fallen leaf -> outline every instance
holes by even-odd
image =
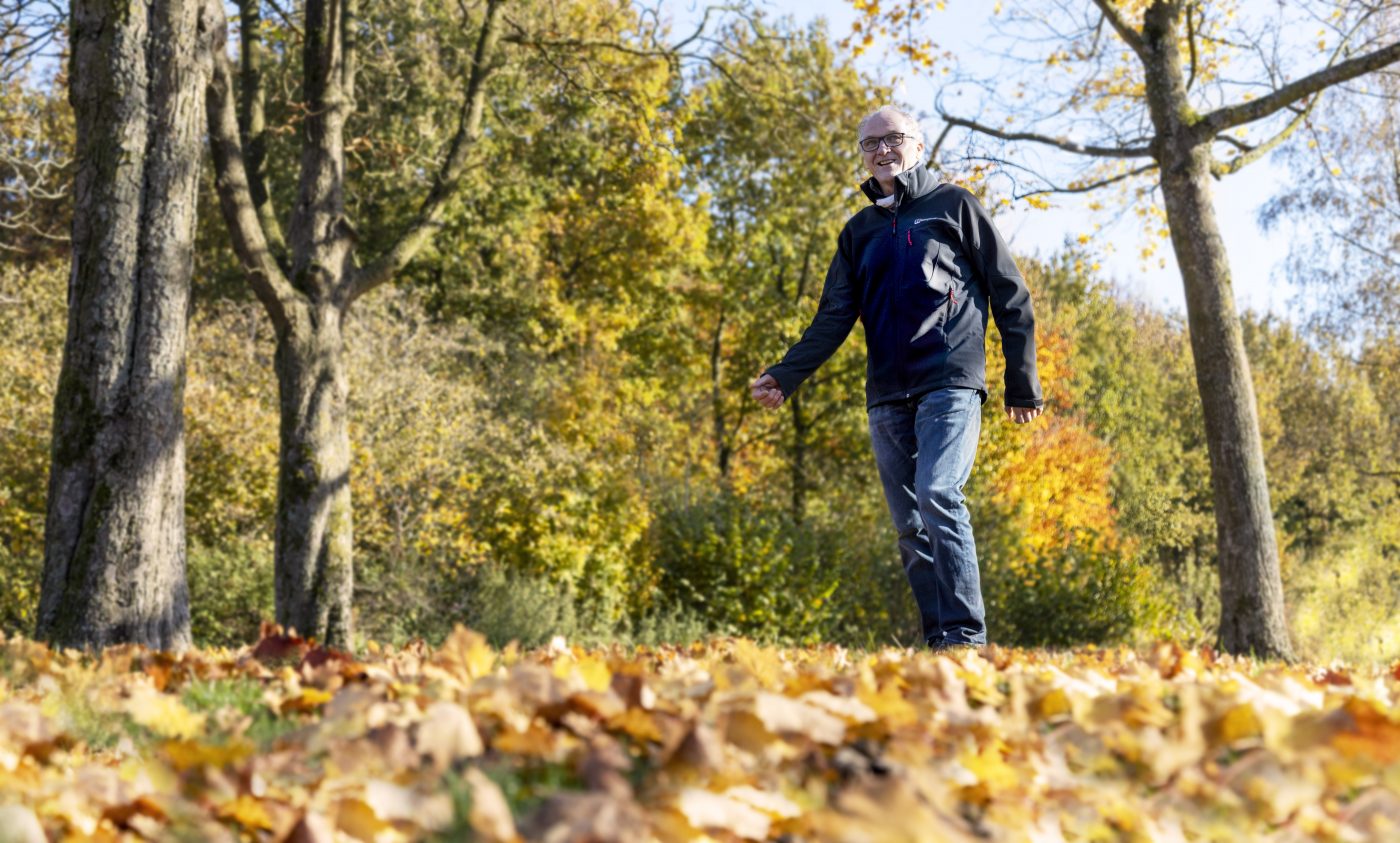
[[[771,821],[768,815],[740,800],[698,788],[686,788],[681,792],[677,801],[677,808],[691,826],[698,831],[724,831],[748,840],[761,840],[767,837]]]

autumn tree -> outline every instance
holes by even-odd
[[[501,0],[466,5],[433,3],[412,8],[430,27],[382,34],[395,9],[376,7],[362,15],[354,2],[311,0],[300,10],[267,5],[277,21],[269,27],[261,3],[241,2],[239,68],[221,52],[209,90],[209,127],[221,206],[244,273],[275,327],[281,422],[275,559],[278,622],[334,644],[348,645],[352,637],[352,523],[344,325],[353,301],[399,276],[434,240],[457,203],[465,172],[491,164],[486,155],[488,87],[525,55],[542,54],[554,68],[571,70],[581,97],[601,94],[587,89],[589,56],[615,53],[668,64],[697,36],[669,45],[666,31],[627,8],[593,3],[507,5]],[[455,87],[448,132],[395,147],[405,155],[399,189],[433,175],[410,202],[412,214],[390,207],[374,218],[351,221],[356,156],[374,149],[382,114],[364,115],[366,126],[352,130],[362,70],[371,59],[393,73],[411,52],[415,61],[440,61]],[[274,146],[266,120],[268,48],[300,57],[295,178],[265,152]],[[271,28],[285,34],[276,45],[265,45],[259,35]],[[501,130],[519,144],[532,142],[507,124]],[[276,198],[285,196],[285,215]]]
[[[778,446],[787,456],[791,517],[801,524],[821,473],[822,452],[815,440],[835,441],[832,429],[865,429],[860,407],[864,360],[855,342],[812,379],[807,388],[787,400],[784,415],[753,414],[746,385],[797,337],[820,296],[820,281],[843,223],[866,199],[858,194],[859,164],[854,139],[856,125],[882,93],[831,48],[824,26],[803,31],[781,20],[773,25],[735,27],[726,36],[729,49],[715,68],[701,69],[688,100],[684,150],[691,187],[703,196],[711,221],[709,266],[691,298],[691,313],[697,321],[692,347],[705,349],[708,386],[703,398],[714,466],[723,486],[744,488],[759,467],[740,465],[747,449]],[[863,442],[854,448],[865,465]]]
[[[1162,215],[1183,279],[1190,336],[1212,470],[1221,601],[1220,643],[1227,651],[1288,658],[1293,654],[1286,626],[1277,547],[1251,377],[1231,287],[1227,254],[1211,202],[1211,184],[1269,153],[1296,132],[1327,89],[1400,60],[1400,42],[1365,27],[1373,17],[1393,11],[1389,3],[1303,3],[1291,14],[1320,31],[1316,66],[1304,68],[1283,45],[1285,18],[1261,19],[1239,13],[1235,2],[1190,0],[1051,0],[1011,4],[1002,30],[1010,59],[995,78],[982,80],[989,95],[980,114],[954,113],[939,103],[945,123],[1008,144],[1037,145],[1088,160],[1091,164],[1067,181],[1041,177],[1031,156],[988,155],[1035,182],[1017,195],[1084,192],[1140,180],[1144,200],[1160,190]],[[917,33],[900,47],[917,65],[939,63],[931,42]],[[905,9],[886,14],[860,1],[866,27],[879,31],[909,16]]]
[[[82,0],[71,5],[72,72],[69,93],[76,120],[76,169],[67,339],[55,398],[42,589],[36,635],[63,646],[98,647],[126,640],[168,649],[190,644],[188,595],[185,582],[183,386],[185,345],[202,121],[202,91],[209,75],[208,22],[200,2],[165,0],[131,9]]]

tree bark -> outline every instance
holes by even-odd
[[[1157,134],[1154,144],[1172,244],[1183,278],[1192,351],[1206,429],[1216,517],[1221,606],[1220,645],[1227,652],[1292,660],[1293,653],[1287,630],[1277,546],[1251,376],[1231,286],[1228,259],[1209,194],[1210,148],[1192,128],[1193,114],[1190,107],[1177,44],[1178,3],[1156,2],[1147,11],[1141,37],[1150,111]]]
[[[350,477],[350,447],[348,431],[348,388],[343,356],[343,310],[333,305],[304,308],[278,338],[276,358],[281,420],[275,553],[276,622],[341,648],[352,645],[353,535]]]
[[[61,646],[91,648],[131,641],[162,649],[181,649],[191,644],[188,595],[185,579],[183,397],[186,335],[203,111],[201,94],[209,74],[209,54],[200,2],[163,0],[128,7],[92,0],[79,0],[72,5],[72,74],[70,96],[76,119],[76,180],[68,327],[55,406],[45,538],[45,561],[36,636]]]

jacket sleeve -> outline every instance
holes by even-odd
[[[1029,290],[1013,260],[1009,248],[983,206],[970,192],[965,192],[962,216],[963,233],[974,267],[980,274],[989,299],[992,316],[1001,335],[1005,361],[1005,405],[1013,407],[1042,407],[1043,401],[1036,365],[1035,323]]]
[[[847,337],[859,316],[859,303],[852,279],[852,267],[849,236],[847,230],[843,230],[826,276],[816,315],[798,342],[791,347],[781,361],[765,371],[776,379],[785,397],[790,397],[800,384],[804,381],[838,349]]]

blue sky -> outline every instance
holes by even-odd
[[[1138,221],[1130,214],[1113,224],[1107,212],[1096,213],[1084,207],[1093,197],[1049,196],[1054,208],[1048,211],[1011,209],[998,215],[998,225],[1019,253],[1047,255],[1082,234],[1093,232],[1104,273],[1124,292],[1164,310],[1185,313],[1181,281],[1169,244],[1164,242],[1145,267],[1139,253],[1144,242]],[[1287,173],[1265,158],[1214,184],[1215,207],[1230,260],[1238,308],[1289,316],[1292,292],[1281,270],[1289,239],[1286,228],[1266,235],[1256,222],[1260,206],[1286,186]],[[994,59],[979,57],[991,33],[987,23],[992,4],[986,0],[955,0],[930,20],[938,46],[958,54],[963,65],[979,73],[995,68]],[[847,0],[766,0],[765,5],[776,15],[791,15],[801,22],[824,16],[834,37],[844,37],[855,17]],[[927,79],[907,79],[895,91],[900,104],[919,114],[934,115],[934,87]],[[874,50],[857,60],[862,68],[878,78],[890,79]],[[943,126],[935,115],[924,121],[925,134],[933,138]],[[696,0],[679,0],[673,10],[679,22],[691,19],[684,9]],[[1267,0],[1245,0],[1244,6],[1273,5]],[[1114,251],[1106,253],[1101,247],[1112,242]],[[1165,258],[1166,266],[1159,267],[1157,258]]]

